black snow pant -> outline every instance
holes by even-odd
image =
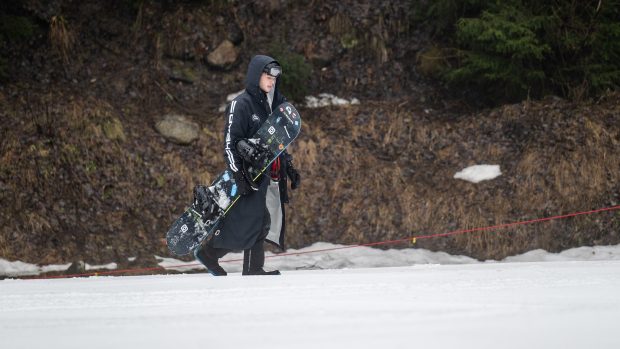
[[[244,250],[243,273],[250,273],[259,270],[263,268],[265,259],[264,244],[265,239],[268,235],[271,223],[270,214],[266,208],[260,234],[253,246],[249,249]],[[217,259],[221,258],[234,250],[223,248],[217,248],[212,246],[212,240],[208,240],[205,247],[207,255],[216,257]]]

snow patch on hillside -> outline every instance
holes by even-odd
[[[485,180],[489,180],[494,179],[502,174],[499,165],[475,165],[466,168],[456,173],[454,176],[455,179],[460,179],[474,183],[478,183]]]

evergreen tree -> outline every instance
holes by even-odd
[[[479,93],[494,98],[513,100],[528,96],[537,97],[552,93],[574,98],[580,98],[597,95],[608,89],[617,89],[620,84],[620,22],[620,0],[573,1],[534,0],[480,1],[470,0],[438,0],[438,1],[413,6],[415,12],[428,15],[423,20],[419,14],[414,19],[418,25],[424,25],[438,18],[450,18],[452,24],[441,20],[432,28],[435,33],[444,35],[444,45],[455,46],[457,54],[443,72],[442,77],[455,87],[474,89]]]

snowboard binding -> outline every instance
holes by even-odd
[[[252,168],[259,169],[265,167],[270,161],[274,156],[274,155],[270,150],[268,145],[261,142],[257,137],[256,139],[242,139],[237,142],[236,147],[239,154],[244,161],[250,164]]]
[[[194,198],[193,205],[196,211],[201,215],[203,222],[211,221],[218,216],[220,209],[216,202],[215,198],[213,194],[207,186],[201,185],[196,185],[194,189]]]

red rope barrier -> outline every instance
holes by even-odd
[[[407,238],[383,241],[361,244],[345,246],[308,251],[287,253],[283,253],[266,257],[269,258],[284,256],[297,255],[312,253],[325,252],[337,250],[361,247],[395,244],[407,242],[414,240],[428,239],[432,238],[449,236],[488,230],[498,229],[516,226],[543,222],[591,214],[620,209],[620,205],[593,210],[542,218],[535,219],[524,221],[515,222],[492,226],[469,229],[452,231],[450,232],[424,235],[415,236],[411,236]]]
[[[436,238],[476,232],[500,229],[523,225],[545,222],[562,219],[570,218],[583,215],[587,215],[609,211],[620,210],[620,205],[592,210],[529,220],[484,227],[451,231],[450,232],[413,236],[401,239],[383,241],[337,247],[298,252],[282,253],[265,257],[268,258],[274,258],[288,256],[294,256],[306,254],[327,252],[361,247],[365,247],[395,244],[407,242],[415,242],[416,240]],[[92,272],[77,274],[39,277],[31,277],[27,279],[52,279],[77,277],[100,276],[112,275],[128,273],[136,273],[152,271],[162,271],[179,268],[185,268],[195,266],[203,266],[199,263],[192,263],[163,267],[159,267]],[[243,259],[220,260],[220,263],[230,263],[243,261]]]

